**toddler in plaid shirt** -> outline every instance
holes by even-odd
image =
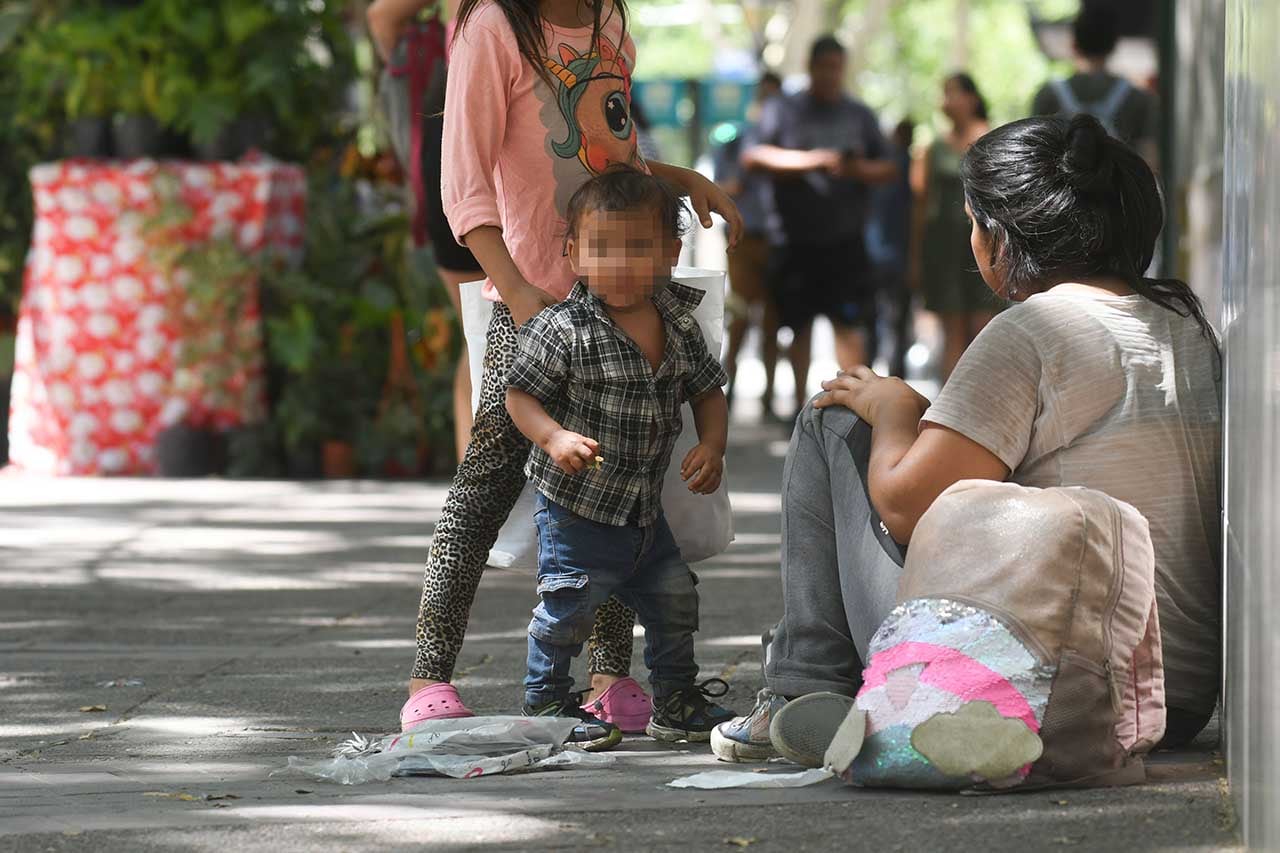
[[[711,495],[721,484],[729,411],[723,390],[727,375],[707,346],[692,312],[704,294],[670,281],[688,214],[680,198],[659,179],[628,168],[603,173],[584,184],[569,201],[565,247],[579,281],[565,301],[542,311],[519,329],[518,353],[508,377],[507,407],[515,424],[534,445],[526,471],[538,491],[535,521],[539,534],[539,603],[530,622],[524,713],[574,717],[582,720],[570,739],[589,749],[607,749],[621,740],[621,731],[579,707],[571,693],[570,665],[590,633],[596,609],[614,594],[635,611],[646,632],[645,651],[654,697],[647,734],[661,740],[707,741],[714,726],[735,716],[710,700],[728,691],[719,678],[696,684],[693,635],[699,624],[696,579],[682,557],[660,507],[662,481],[682,425],[681,407],[690,401],[700,441],[681,462],[681,474],[692,492]]]

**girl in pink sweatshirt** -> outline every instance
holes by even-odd
[[[563,248],[566,202],[583,182],[614,165],[624,164],[657,174],[683,189],[703,226],[710,227],[712,210],[727,218],[732,247],[742,226],[731,199],[695,171],[643,160],[638,151],[630,104],[635,49],[626,31],[625,0],[461,0],[451,52],[444,123],[441,199],[455,237],[475,255],[486,273],[485,295],[497,302],[489,330],[480,399],[468,449],[458,469],[435,531],[426,566],[409,700],[401,711],[402,728],[426,719],[471,715],[449,682],[466,629],[468,615],[488,553],[524,485],[529,444],[510,419],[505,407],[506,375],[516,353],[516,329],[544,307],[565,297],[575,281]],[[593,713],[625,730],[643,730],[651,708],[642,688],[629,675],[634,615],[612,598],[599,612],[590,645]]]

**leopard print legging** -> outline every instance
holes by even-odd
[[[505,305],[496,304],[488,332],[480,399],[468,447],[456,473],[437,524],[427,560],[417,628],[417,652],[411,676],[449,682],[464,639],[469,613],[489,552],[526,482],[523,470],[530,445],[511,420],[505,406],[506,378],[516,350],[516,328]],[[612,597],[598,611],[588,650],[590,672],[622,676],[628,675],[633,645],[634,612]]]

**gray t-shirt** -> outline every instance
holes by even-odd
[[[1221,420],[1219,358],[1195,322],[1138,296],[1105,296],[1070,285],[1061,285],[1048,293],[1035,295],[997,316],[971,345],[924,419],[957,431],[996,454],[1012,471],[1010,481],[1033,487],[1082,486],[1099,490],[1136,507],[1148,520],[1155,553],[1157,595],[1169,706],[1202,713],[1213,710],[1219,687]]]

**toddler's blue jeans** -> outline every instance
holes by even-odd
[[[589,520],[539,494],[534,515],[539,535],[538,591],[542,602],[534,609],[528,638],[528,672],[525,682],[525,703],[532,706],[567,697],[572,687],[570,664],[591,632],[596,610],[613,594],[634,610],[645,629],[645,659],[655,697],[692,685],[698,672],[694,657],[693,633],[698,629],[698,597],[695,577],[681,556],[664,515],[648,526],[613,526]]]

